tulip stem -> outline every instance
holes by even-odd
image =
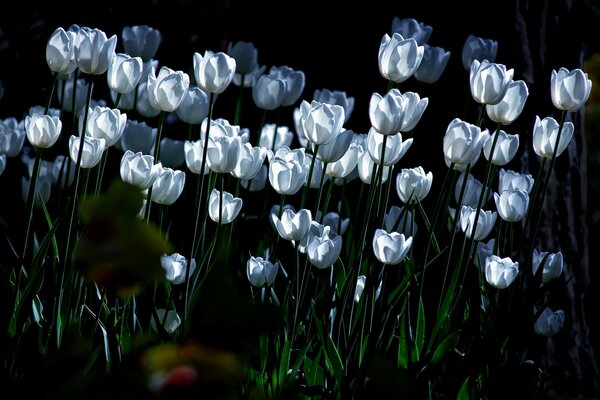
[[[26,258],[26,253],[28,245],[30,231],[32,219],[34,199],[39,171],[41,163],[41,158],[43,151],[42,147],[37,149],[37,150],[30,182],[26,204],[27,204],[26,212],[27,218],[27,224],[23,250],[21,254],[21,263],[23,264]],[[44,111],[44,115],[47,115],[49,110],[53,95],[58,79],[58,73],[53,71],[53,81]]]
[[[195,221],[191,255],[190,258],[194,257],[197,250],[197,233],[200,214],[202,209],[201,207],[202,203],[201,201],[203,192],[205,176],[207,151],[209,140],[210,129],[211,125],[214,102],[214,93],[209,93],[209,112],[207,120],[207,124],[205,137],[203,151],[200,174],[200,185],[199,192],[197,187],[195,212],[196,216]]]
[[[390,195],[393,181],[392,177],[393,175],[393,170],[394,166],[393,164],[389,166],[388,167],[388,178],[386,184],[386,193],[384,197],[383,212],[381,213],[380,226],[383,227],[384,225],[384,221],[386,212],[388,205]]]
[[[243,97],[244,83],[246,76],[245,74],[241,74],[241,80],[239,88],[238,93],[234,118],[234,125],[238,125],[240,124],[241,114],[242,109]]]
[[[378,167],[379,177],[376,189],[379,197],[377,201],[377,206],[376,217],[378,220],[381,215],[381,221],[383,221],[383,215],[381,211],[382,195],[383,189],[382,187],[383,183],[383,179],[385,164],[385,154],[388,137],[388,135],[384,135],[382,145],[380,162]],[[388,179],[390,178],[388,175]]]
[[[314,150],[312,155],[310,167],[308,176],[305,187],[304,187],[301,200],[301,209],[304,208],[307,198],[308,193],[310,189],[314,167],[316,161],[316,157],[320,145],[316,144],[315,145]]]
[[[72,233],[76,207],[77,209],[77,198],[79,189],[79,185],[81,177],[81,164],[85,140],[87,122],[94,84],[94,75],[91,75],[88,85],[88,89],[85,109],[84,110],[84,117],[79,138],[79,146],[77,158],[75,166],[75,182],[71,207],[71,213],[69,222],[67,238],[65,250],[64,265],[62,281],[64,283],[65,272],[71,259],[70,250],[70,244]],[[75,94],[73,94],[73,98],[75,98]]]
[[[158,124],[157,135],[154,146],[154,165],[159,164],[160,146],[162,133],[165,117],[166,112],[163,110],[160,111]],[[146,204],[144,218],[147,224],[149,222],[151,206],[152,201],[151,200],[153,188],[153,185],[148,188],[146,200]]]
[[[317,219],[316,216],[317,217],[321,201],[323,186],[325,175],[327,163],[324,163],[321,174],[319,185],[319,191],[315,210],[315,219]],[[326,211],[326,208],[324,208],[321,215],[320,222],[323,219]]]
[[[561,119],[552,156],[550,159],[550,163],[546,172],[546,176],[544,180],[542,190],[540,194],[539,209],[535,226],[531,239],[529,250],[526,256],[526,260],[525,267],[530,264],[533,251],[535,245],[535,241],[540,225],[543,212],[543,207],[551,178],[552,172],[554,168],[556,161],[560,140],[567,112],[565,109],[561,114]]]

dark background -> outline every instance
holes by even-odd
[[[428,44],[451,51],[450,62],[440,81],[432,85],[422,84],[412,78],[400,85],[401,92],[414,91],[429,99],[429,106],[415,132],[415,143],[403,161],[405,166],[421,165],[427,170],[439,171],[443,167],[440,146],[448,122],[456,116],[475,123],[477,105],[469,97],[468,74],[462,66],[461,53],[463,42],[469,34],[499,41],[497,61],[515,70],[515,79],[525,79],[529,87],[530,96],[522,116],[506,131],[521,134],[521,149],[529,147],[529,137],[535,116],[557,115],[550,102],[550,71],[561,67],[582,68],[584,61],[600,50],[598,30],[600,13],[594,1],[445,1],[402,1],[332,2],[308,0],[301,2],[253,1],[111,1],[14,2],[0,13],[0,79],[4,87],[4,95],[0,102],[0,118],[15,117],[22,119],[31,105],[44,105],[51,82],[51,75],[45,60],[45,46],[52,32],[59,27],[67,28],[72,24],[102,29],[108,36],[117,35],[117,52],[122,52],[121,34],[123,27],[145,24],[160,30],[163,40],[156,56],[160,64],[192,74],[193,52],[226,51],[226,43],[241,40],[253,42],[258,50],[258,63],[267,67],[287,65],[306,74],[306,86],[301,98],[310,101],[315,89],[343,90],[355,98],[354,110],[346,128],[365,133],[369,130],[368,103],[373,92],[385,93],[388,83],[378,74],[377,53],[383,34],[390,33],[393,17],[414,18],[434,28]],[[566,330],[565,335],[589,336],[589,343],[565,340],[566,345],[558,344],[553,356],[573,372],[570,376],[571,391],[591,396],[598,392],[598,373],[592,347],[598,355],[598,324],[589,309],[599,299],[596,268],[589,269],[588,234],[592,251],[598,227],[584,215],[584,234],[577,237],[585,243],[570,260],[577,289],[582,292],[577,299],[565,299],[565,309],[570,300],[580,312],[581,321]],[[595,205],[593,192],[587,193],[586,152],[592,153],[598,149],[586,149],[586,138],[599,131],[597,126],[589,127],[585,136],[582,124],[576,124],[581,156],[575,162],[563,160],[556,167],[579,177],[582,193],[574,202],[583,206],[575,211],[584,214]],[[216,100],[214,116],[232,119],[237,89],[233,85]],[[251,128],[251,134],[256,134],[261,114],[255,111],[247,90],[241,125]],[[555,237],[579,233],[546,230],[547,242],[565,242]],[[291,118],[292,106],[281,110],[281,123],[294,130]],[[589,357],[566,355],[573,349]],[[166,130],[166,136],[178,136],[177,132]]]

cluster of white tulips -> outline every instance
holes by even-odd
[[[248,232],[262,241],[243,256],[247,291],[262,293],[251,301],[276,304],[288,313],[279,339],[292,342],[277,348],[290,369],[305,365],[289,359],[307,353],[339,379],[330,346],[325,349],[327,364],[311,349],[313,320],[322,331],[316,337],[335,347],[347,369],[355,354],[361,369],[370,344],[367,327],[380,326],[384,333],[391,325],[409,329],[415,314],[434,327],[429,347],[417,342],[410,362],[420,362],[444,339],[441,334],[463,300],[463,286],[473,283],[468,276],[480,276],[480,286],[472,289],[498,301],[498,293],[548,285],[561,276],[564,260],[560,249],[533,249],[548,184],[556,158],[567,150],[576,128],[568,116],[585,105],[593,84],[581,69],[553,71],[549,81],[551,100],[562,117],[536,116],[531,132],[534,153],[542,159],[539,176],[507,169],[521,146],[519,135],[510,133],[510,124],[519,118],[529,94],[527,84],[504,65],[495,62],[498,42],[470,35],[463,45],[461,62],[469,76],[464,80],[480,113],[477,122],[453,118],[437,147],[448,168],[445,180],[419,166],[401,165],[414,141],[427,140],[415,133],[430,101],[414,92],[401,92],[402,83],[413,78],[428,85],[438,82],[450,60],[450,52],[428,44],[433,28],[413,20],[394,18],[391,33],[382,37],[377,58],[381,76],[390,83],[387,93],[371,93],[368,111],[371,127],[367,133],[354,132],[347,124],[354,107],[354,98],[339,90],[317,89],[312,99],[306,99],[304,73],[287,66],[259,66],[257,48],[250,42],[229,43],[225,52],[207,51],[189,56],[194,76],[161,65],[155,57],[162,40],[160,31],[146,25],[124,27],[121,37],[122,52],[117,52],[117,35],[109,37],[102,30],[77,26],[56,29],[47,42],[46,60],[55,80],[46,107],[34,106],[22,120],[7,117],[0,125],[0,173],[13,171],[13,162],[25,162],[27,174],[22,177],[23,206],[27,213],[25,237],[9,238],[24,249],[15,261],[15,292],[21,297],[32,273],[28,263],[48,259],[48,245],[39,245],[46,233],[57,242],[57,257],[67,272],[83,228],[77,228],[77,208],[84,198],[100,195],[106,183],[115,178],[135,187],[144,199],[136,217],[150,224],[160,219],[161,233],[169,235],[163,219],[165,207],[178,207],[185,192],[194,200],[188,244],[173,243],[172,252],[156,260],[164,270],[172,301],[156,306],[150,329],[183,335],[194,296],[217,258],[212,256],[218,244],[230,252],[241,249],[231,238],[249,216],[244,207],[253,198],[276,199],[264,215],[257,213],[263,232]],[[232,122],[213,113],[213,105],[232,84],[252,93],[254,112],[263,123],[256,133],[240,125],[241,96]],[[554,336],[563,326],[566,314],[545,302],[533,305],[531,329],[539,335]],[[422,292],[429,266],[441,264],[443,283],[430,311]],[[37,225],[35,214],[67,221],[66,244],[50,225]],[[290,110],[294,123],[293,129],[267,120],[272,110]],[[170,119],[190,126],[187,140],[172,139],[166,121]],[[106,176],[109,149],[120,156],[119,176]],[[40,304],[50,305],[51,297],[43,291],[35,294],[34,313],[42,313]],[[94,88],[107,84],[111,99],[94,100]],[[310,299],[327,302],[321,320]],[[51,208],[51,198],[61,193],[62,209]],[[439,200],[427,198],[435,184],[441,189]],[[476,163],[485,164],[480,180],[473,173]],[[62,135],[69,135],[65,149],[55,149]],[[318,291],[325,270],[330,271],[321,296]],[[512,239],[513,231],[522,234],[519,250]],[[485,128],[486,117],[497,125],[492,131]],[[435,208],[435,215],[423,209],[423,201]],[[347,188],[344,198],[335,198],[340,188]],[[409,315],[416,292],[416,313]],[[252,113],[252,105],[244,104],[244,114]],[[377,312],[388,313],[379,325]],[[44,157],[52,147],[56,159]],[[355,333],[359,344],[350,346]]]

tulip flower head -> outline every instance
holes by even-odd
[[[562,252],[553,253],[545,252],[538,252],[534,248],[532,260],[532,274],[536,275],[540,266],[543,266],[541,280],[542,284],[546,284],[558,278],[561,274],[564,267]]]
[[[391,37],[387,34],[383,35],[380,45],[378,55],[378,62],[380,74],[386,79],[393,82],[400,83],[411,77],[417,70],[422,60],[424,53],[424,47],[419,45],[415,39],[411,38],[405,38],[399,33],[394,33]]]
[[[557,71],[553,69],[551,77],[551,98],[554,105],[557,109],[574,112],[581,108],[588,98],[591,92],[592,86],[592,81],[588,78],[588,74],[579,69],[575,69],[570,71],[565,68],[561,68]]]
[[[564,122],[562,128],[555,119],[551,117],[547,117],[542,120],[540,120],[539,116],[536,116],[533,132],[533,146],[535,153],[541,157],[549,159],[560,156],[569,144],[573,136],[574,126],[571,122]],[[558,135],[560,131],[560,141],[558,141]]]
[[[163,254],[160,259],[161,265],[165,271],[165,277],[172,285],[179,285],[185,282],[186,278],[192,276],[196,268],[196,263],[194,259],[189,262],[184,256],[178,253],[174,253],[169,255]]]
[[[411,247],[413,239],[410,237],[406,238],[404,234],[396,232],[389,233],[382,229],[377,229],[373,237],[372,245],[375,256],[381,263],[391,265],[397,265],[404,259]]]
[[[518,262],[513,262],[509,257],[501,258],[495,255],[491,255],[486,259],[485,266],[485,273],[486,281],[491,285],[499,289],[504,289],[511,285],[516,278],[519,272],[519,266]]]
[[[545,308],[539,316],[534,325],[534,331],[538,334],[547,337],[551,337],[557,334],[562,328],[564,324],[565,316],[564,311],[562,310],[553,311],[549,308]]]
[[[231,82],[233,78],[236,68],[236,63],[235,59],[222,52],[215,53],[206,49],[204,56],[196,52],[193,56],[193,67],[196,83],[204,92],[216,94],[224,92]]]
[[[248,260],[246,266],[247,277],[249,281],[253,286],[258,288],[269,287],[273,285],[279,269],[279,262],[273,263],[260,257],[251,256]]]
[[[498,42],[494,40],[480,37],[471,34],[465,40],[462,51],[462,62],[465,70],[469,71],[474,60],[482,61],[487,59],[490,63],[495,61],[498,48]]]
[[[140,57],[143,62],[146,63],[150,61],[155,57],[162,38],[160,31],[147,25],[136,25],[134,26],[127,26],[123,28],[121,36],[124,48],[126,53],[134,57]]]

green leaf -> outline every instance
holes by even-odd
[[[417,353],[419,359],[422,352],[425,338],[425,314],[424,305],[421,296],[419,299],[419,305],[417,319],[417,324],[415,336],[415,345]]]
[[[460,335],[461,330],[457,330],[452,333],[443,340],[436,349],[431,359],[431,366],[436,365],[448,351],[454,349],[458,342]]]
[[[399,329],[399,334],[398,338],[399,342],[398,347],[398,355],[397,364],[399,368],[408,369],[408,339],[406,335],[406,319],[407,317],[405,311],[401,315]],[[405,306],[402,308],[405,308],[406,304],[405,302]]]
[[[279,386],[281,387],[285,386],[289,368],[291,348],[291,340],[286,340],[282,350],[282,354],[280,362],[279,371]]]
[[[338,351],[334,343],[329,334],[324,332],[322,322],[318,318],[315,308],[315,304],[314,299],[311,303],[311,307],[316,324],[317,330],[322,343],[325,343],[325,356],[327,363],[331,369],[336,380],[336,382],[338,385],[341,381],[343,374],[344,367]]]
[[[42,303],[38,295],[36,295],[32,301],[32,306],[33,316],[35,321],[38,326],[42,327],[42,322],[44,319],[43,314],[43,310],[44,308]]]
[[[461,386],[457,395],[457,400],[470,400],[468,386],[469,388],[469,377],[467,377]]]
[[[321,357],[322,351],[320,347],[314,359],[307,357],[304,360],[304,371],[307,371],[306,377],[308,386],[321,386],[324,384],[324,380],[325,376],[323,368],[319,365],[319,361]]]

